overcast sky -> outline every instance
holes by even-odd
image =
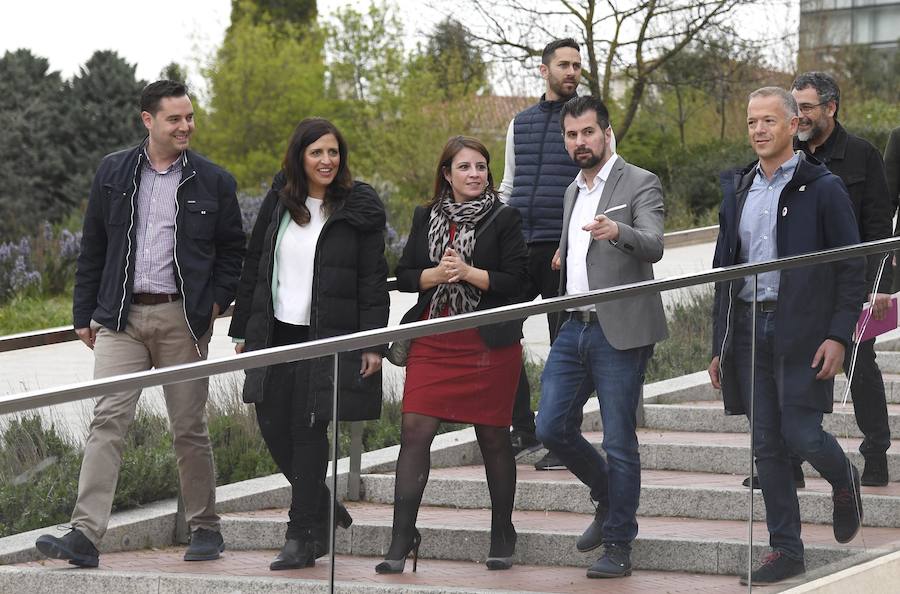
[[[137,77],[145,79],[155,79],[163,67],[173,61],[195,67],[218,46],[230,21],[231,0],[152,0],[148,3],[129,0],[4,0],[0,9],[0,52],[28,47],[35,54],[49,59],[51,69],[61,71],[64,77],[71,77],[97,49],[113,49],[130,62],[137,65]],[[327,15],[341,5],[369,6],[367,0],[318,0],[320,14]],[[403,6],[421,5],[415,0],[402,0],[396,3],[404,16],[416,15],[421,20],[422,8],[415,12],[402,10]],[[417,25],[407,23],[411,35]]]
[[[113,49],[135,66],[138,79],[155,80],[165,65],[174,61],[190,67],[192,83],[201,83],[196,69],[206,61],[219,44],[230,21],[231,0],[152,0],[146,3],[129,0],[4,0],[0,9],[0,53],[24,47],[49,60],[51,70],[58,70],[67,78],[77,73],[79,67],[98,49]],[[407,42],[410,46],[442,16],[420,0],[393,0],[405,22]],[[782,6],[775,18],[771,5],[764,18],[757,7],[751,17],[742,19],[744,34],[756,27],[770,29],[777,25],[796,28],[796,2],[792,0],[769,0],[776,7],[783,2],[792,8]],[[353,5],[364,11],[372,0],[318,0],[320,15],[327,16],[340,6]],[[534,87],[533,92],[540,92],[540,80],[534,75]]]

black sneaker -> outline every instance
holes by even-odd
[[[613,578],[630,576],[632,573],[632,568],[630,560],[630,553],[621,546],[614,544],[605,544],[605,554],[593,564],[590,567],[587,571],[587,578]]]
[[[792,465],[793,474],[795,486],[798,489],[805,488],[805,478],[802,467],[802,463],[797,465]],[[761,489],[758,476],[754,474],[752,477],[752,487],[755,491]],[[746,477],[741,484],[745,487],[751,487],[751,477]]]
[[[760,566],[751,573],[752,585],[770,584],[775,583],[805,573],[805,565],[803,560],[797,560],[787,556],[783,552],[775,550],[767,554],[763,559]],[[747,586],[747,576],[745,574],[740,576],[740,583]]]
[[[68,560],[70,564],[81,567],[94,568],[98,567],[99,561],[99,552],[92,542],[77,528],[71,527],[69,532],[62,537],[58,538],[48,534],[42,535],[36,540],[35,546],[40,553],[49,558]]]
[[[513,454],[517,460],[541,448],[542,446],[535,436],[534,432],[518,430],[512,430],[510,433],[510,438]]]
[[[591,523],[579,538],[576,544],[577,550],[581,552],[587,552],[595,549],[602,544],[602,528],[608,515],[608,504],[597,502],[593,521]]]
[[[197,561],[214,560],[219,558],[225,547],[223,537],[219,531],[206,529],[202,528],[198,528],[191,533],[190,542],[184,556],[184,561]]]
[[[851,485],[833,489],[832,497],[834,506],[833,513],[833,530],[836,541],[840,543],[848,543],[855,537],[859,530],[863,516],[863,512],[860,489],[860,476],[856,467],[848,462],[851,475]]]
[[[865,456],[865,464],[861,479],[861,484],[865,486],[874,486],[879,487],[888,485],[889,480],[889,476],[886,453]]]
[[[548,450],[547,454],[544,456],[533,465],[536,470],[566,470],[567,468],[557,456]]]

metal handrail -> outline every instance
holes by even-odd
[[[72,325],[51,328],[14,334],[0,337],[0,353],[29,348],[79,340]],[[664,244],[666,249],[693,244],[699,240],[714,241],[718,225],[713,226],[668,232],[664,234]],[[388,291],[396,290],[396,278],[387,278],[387,287]],[[231,316],[232,306],[219,316],[226,317]]]
[[[122,375],[0,397],[0,414],[8,414],[95,397],[112,393],[203,378],[213,375],[336,354],[342,352],[381,346],[394,340],[410,339],[460,330],[624,298],[682,288],[695,285],[736,279],[759,273],[823,263],[900,249],[900,238],[889,238],[875,241],[751,264],[745,264],[619,286],[572,296],[563,296],[532,303],[515,304],[484,311],[366,331],[292,345],[281,346],[210,360]]]

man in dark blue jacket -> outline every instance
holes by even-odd
[[[562,107],[568,99],[575,95],[581,76],[580,47],[572,38],[553,40],[543,49],[540,73],[546,84],[546,91],[538,103],[520,112],[510,123],[507,135],[505,169],[500,191],[503,200],[520,211],[523,231],[528,250],[530,282],[522,297],[529,300],[541,295],[544,299],[557,296],[560,274],[550,266],[559,245],[562,226],[564,193],[580,170],[567,153],[560,130],[559,119]],[[523,364],[514,406],[511,438],[515,454],[533,451],[540,445],[535,436],[534,414],[531,407],[529,382]],[[534,465],[539,470],[565,469],[564,465],[551,453]],[[547,314],[551,343],[555,338],[559,323],[557,314]]]
[[[187,149],[194,127],[192,104],[183,84],[165,80],[150,84],[142,91],[140,116],[150,135],[141,145],[105,156],[94,178],[84,220],[82,246],[77,265],[73,308],[75,333],[94,352],[94,378],[98,378],[205,360],[215,317],[232,303],[238,282],[245,244],[234,178],[220,167]],[[116,486],[125,434],[135,415],[140,389],[99,397],[85,448],[71,530],[61,538],[44,534],[35,542],[40,553],[83,567],[97,567],[99,554],[97,548],[106,530]],[[205,412],[208,378],[164,386],[187,521],[192,531],[185,561],[217,559],[224,546],[215,509],[215,471]]]
[[[717,284],[713,316],[713,358],[708,370],[714,387],[722,390],[726,414],[752,414],[754,453],[764,500],[772,550],[750,577],[754,584],[774,583],[805,571],[799,507],[789,456],[792,450],[809,462],[833,486],[833,529],[837,542],[850,542],[858,532],[862,516],[858,474],[833,436],[822,429],[823,413],[832,411],[834,375],[840,370],[864,297],[865,262],[859,257],[833,263],[800,267]],[[720,228],[713,265],[717,267],[762,261],[858,243],[859,233],[844,184],[820,164],[792,150],[792,139],[799,123],[797,103],[791,94],[778,87],[767,87],[750,94],[747,119],[750,142],[760,159],[752,167],[723,176],[724,195],[719,215]],[[751,344],[755,320],[756,344]]]

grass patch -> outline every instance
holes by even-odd
[[[70,295],[41,296],[19,295],[0,307],[0,336],[5,335],[38,330],[72,324],[72,299]]]

